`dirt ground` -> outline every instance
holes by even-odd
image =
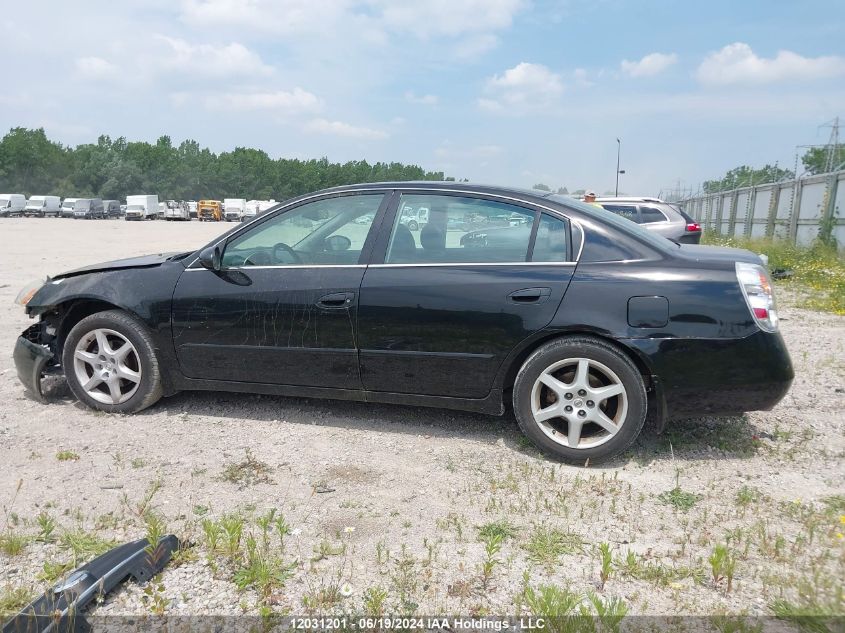
[[[192,249],[232,224],[16,219],[0,222],[0,395],[0,604],[9,609],[114,541],[125,541],[167,528],[188,545],[160,577],[156,592],[129,583],[93,609],[98,613],[334,613],[509,614],[536,611],[540,587],[552,587],[586,601],[589,596],[636,614],[845,613],[841,582],[845,569],[845,318],[803,310],[783,292],[781,326],[797,372],[792,390],[776,409],[727,420],[705,418],[674,422],[661,437],[648,430],[631,451],[606,466],[581,468],[552,463],[524,442],[513,419],[420,408],[222,393],[183,393],[167,399],[136,416],[105,415],[88,410],[67,396],[43,405],[25,397],[10,355],[16,336],[30,321],[12,300],[29,280],[86,264],[145,253]],[[609,553],[602,572],[602,543]]]

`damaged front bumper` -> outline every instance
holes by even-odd
[[[167,535],[158,540],[155,547],[150,547],[147,538],[121,545],[98,557],[72,572],[3,625],[2,633],[22,633],[71,632],[90,631],[91,627],[82,616],[82,609],[96,598],[106,595],[131,576],[140,585],[161,572],[179,546],[177,536]]]
[[[44,322],[39,322],[29,327],[17,339],[13,353],[13,358],[19,378],[26,389],[37,399],[41,402],[45,401],[42,386],[42,378],[46,375],[60,372],[59,364],[55,359],[55,355],[49,344],[54,337],[46,330]]]

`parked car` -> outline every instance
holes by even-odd
[[[699,244],[702,233],[701,226],[678,206],[655,198],[618,197],[612,198],[597,198],[596,202],[606,209],[636,223],[640,224],[647,229],[672,240],[680,243]]]
[[[113,218],[120,217],[121,213],[121,206],[119,200],[108,199],[110,200],[103,200],[104,214],[106,218]]]
[[[77,199],[78,198],[65,198],[62,202],[60,210],[60,217],[73,217],[73,213],[74,205]]]
[[[5,217],[18,217],[24,214],[23,213],[26,205],[26,197],[21,194],[0,194],[0,216]]]
[[[76,269],[23,289],[17,300],[36,321],[17,341],[14,354],[18,375],[28,390],[40,395],[42,374],[63,372],[74,395],[89,408],[131,414],[181,390],[235,391],[443,407],[501,415],[510,404],[523,431],[541,449],[558,458],[582,464],[608,458],[631,446],[650,411],[658,424],[676,417],[727,415],[773,407],[789,389],[794,371],[781,335],[771,283],[760,257],[746,250],[673,243],[607,211],[558,195],[456,183],[396,183],[341,186],[293,199],[193,251],[138,257]],[[461,246],[459,234],[444,230],[449,216],[462,217],[470,210],[493,217],[526,218],[515,226],[493,227],[499,236],[481,245]],[[400,221],[404,208],[429,208],[429,222],[416,235]],[[370,215],[368,226],[355,220]]]
[[[139,220],[156,219],[158,212],[159,204],[157,195],[152,195],[140,194],[138,195],[131,195],[127,196],[127,204],[126,211],[124,215],[125,220]]]
[[[58,217],[61,212],[61,207],[60,198],[56,196],[35,195],[30,197],[26,204],[24,211],[24,216],[43,217],[51,216]]]
[[[189,219],[197,219],[197,201],[189,201],[187,202],[189,213]]]
[[[75,219],[101,219],[105,217],[103,203],[102,199],[96,198],[82,198],[75,201],[73,209],[73,215]]]

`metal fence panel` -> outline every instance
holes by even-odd
[[[771,237],[789,240],[800,245],[809,245],[818,238],[820,229],[830,216],[831,235],[841,247],[845,245],[845,220],[841,211],[845,209],[845,169],[835,172],[807,177],[796,180],[762,184],[738,189],[693,197],[682,201],[688,213],[708,231],[727,237]]]

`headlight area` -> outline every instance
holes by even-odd
[[[14,300],[16,304],[26,307],[35,295],[50,279],[47,276],[46,278],[38,279],[31,281],[22,288]]]
[[[47,376],[61,373],[61,367],[56,352],[56,342],[57,324],[47,315],[21,333],[16,342],[13,353],[13,358],[19,378],[27,390],[38,400],[44,402],[45,400],[42,384],[42,379]]]

